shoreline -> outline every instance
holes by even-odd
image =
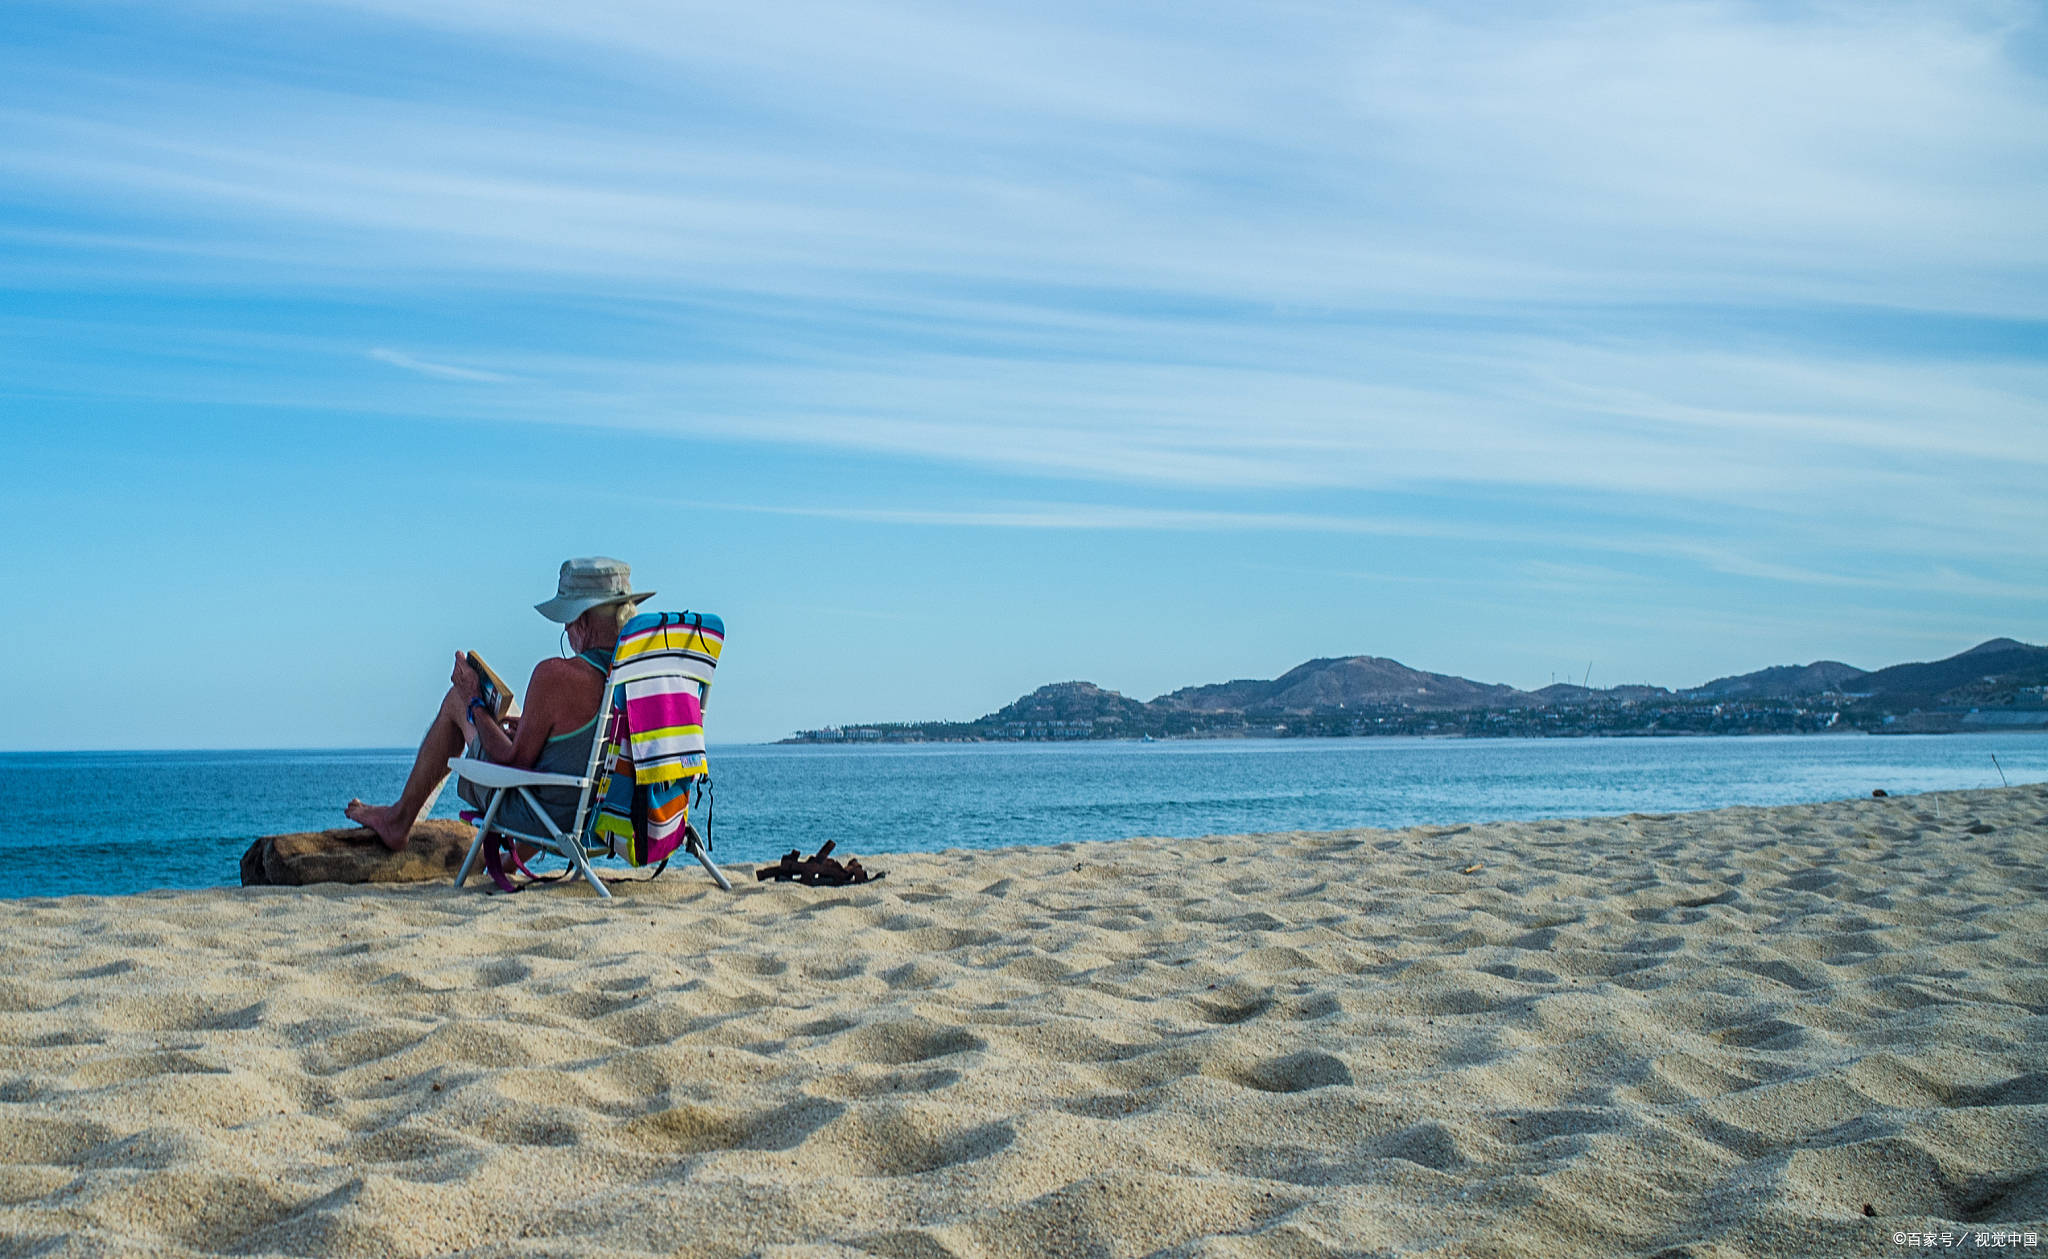
[[[887,881],[838,889],[747,883],[729,897],[681,867],[602,906],[573,886],[498,898],[436,886],[174,891],[6,901],[16,964],[0,990],[0,1235],[26,1250],[372,1254],[761,1253],[999,1256],[1061,1252],[1280,1256],[1397,1248],[1406,1253],[1895,1253],[1894,1232],[2048,1227],[2047,1099],[2048,785],[1796,805],[1376,830],[1099,841],[868,857]]]
[[[929,738],[819,739],[785,738],[759,743],[726,745],[751,748],[793,746],[839,747],[992,745],[996,746],[1207,743],[1222,742],[1317,742],[1462,740],[1494,742],[1518,741],[1535,742],[1663,739],[1872,738],[2048,735],[2048,725],[1957,729],[1884,728],[1870,729],[1848,726],[1808,731],[1765,730],[1732,732],[1676,730],[1621,730],[1540,735],[1454,732],[1365,734],[1354,735],[1246,733],[1236,732],[1206,734],[1059,739],[1045,738]]]
[[[1428,734],[1308,735],[1234,734],[1154,737],[1152,743],[1266,742],[1275,743],[1328,742],[1332,743],[1457,740],[1496,743],[1517,741],[1535,743],[1642,740],[1648,738],[1683,738],[1739,740],[1830,738],[1852,736],[1892,738],[2015,737],[2048,737],[2048,726],[1980,727],[1962,730],[1869,730],[1853,727],[1813,731],[1694,732],[1688,731],[1637,732],[1614,731],[1554,735],[1435,733]],[[314,745],[270,748],[260,747],[0,749],[0,759],[64,758],[110,756],[155,756],[368,754],[411,757],[418,749],[410,746]],[[792,746],[845,747],[907,746],[919,743],[947,746],[1086,746],[1104,744],[1144,744],[1146,739],[1120,736],[1115,738],[1059,739],[807,740],[788,738],[743,742],[710,742],[712,753]]]
[[[2048,780],[2048,736],[1979,739],[1815,740],[1761,737],[1703,742],[1641,739],[1497,740],[1372,739],[1088,744],[880,745],[831,748],[726,745],[720,756],[719,856],[768,861],[794,847],[809,851],[828,835],[854,854],[1069,839],[1453,823],[1812,801],[1875,789],[1912,793]],[[0,786],[26,805],[0,843],[0,900],[232,885],[251,837],[320,830],[343,823],[330,801],[395,795],[410,752],[245,750],[224,752],[43,754],[0,760]],[[131,775],[143,807],[122,818],[77,813],[63,802],[110,774]],[[812,793],[853,790],[861,776],[898,761],[882,791],[823,830]],[[197,784],[227,774],[248,778],[253,788],[200,811]],[[1028,782],[1084,768],[1076,790],[1045,795]],[[983,786],[1003,775],[1023,793],[1013,803]],[[139,840],[155,855],[136,860]]]

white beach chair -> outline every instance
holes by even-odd
[[[622,834],[634,824],[625,811],[606,811],[600,793],[611,780],[622,750],[616,744],[630,684],[693,688],[698,707],[707,696],[723,641],[723,622],[709,614],[642,613],[621,628],[619,646],[605,689],[584,774],[575,776],[520,769],[466,757],[451,758],[451,773],[483,789],[486,800],[476,833],[454,882],[463,887],[493,834],[566,860],[605,899],[612,895],[590,862],[600,857],[632,857],[620,849]],[[660,746],[671,765],[670,775],[689,787],[709,785],[701,723],[692,732],[660,731]],[[546,787],[573,788],[579,793],[573,826],[565,833],[532,792]],[[731,883],[710,858],[708,843],[688,818],[685,806],[681,848],[698,861],[722,890],[731,891]],[[516,795],[545,829],[539,833],[511,828],[497,819],[501,805]],[[630,799],[632,782],[623,781],[620,789]],[[669,643],[687,636],[687,650]],[[609,816],[614,824],[600,828],[599,816]]]

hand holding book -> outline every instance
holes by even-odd
[[[494,718],[502,721],[513,705],[514,695],[512,688],[475,652],[471,650],[464,658],[477,677],[479,698]]]

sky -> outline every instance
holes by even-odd
[[[2048,639],[2048,12],[2039,3],[1030,3],[315,2],[11,0],[0,30],[0,647],[9,749],[396,746],[418,739],[457,649],[478,649],[515,683],[561,639],[533,610],[569,555],[617,555],[659,607],[720,613],[730,636],[708,722],[714,741],[758,741],[829,723],[978,717],[1044,682],[1082,678],[1138,697],[1354,653],[1530,688],[1564,677],[1682,686],[1771,664],[1838,658],[1865,668],[1948,655],[1992,636]]]

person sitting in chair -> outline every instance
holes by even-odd
[[[398,801],[379,806],[352,799],[344,810],[347,817],[374,832],[390,850],[404,849],[412,824],[437,794],[448,772],[448,759],[463,753],[501,765],[578,776],[585,772],[620,629],[634,614],[638,603],[656,592],[632,592],[629,565],[615,559],[595,557],[566,560],[560,567],[557,596],[535,606],[544,617],[564,625],[573,657],[543,660],[531,672],[523,712],[498,721],[481,698],[480,680],[463,652],[456,653],[451,683],[421,744]],[[539,788],[533,793],[562,830],[573,824],[579,792],[568,788]],[[546,829],[517,795],[509,795],[500,808],[499,820],[517,829]],[[476,788],[464,781],[458,788],[466,802],[482,806]]]

